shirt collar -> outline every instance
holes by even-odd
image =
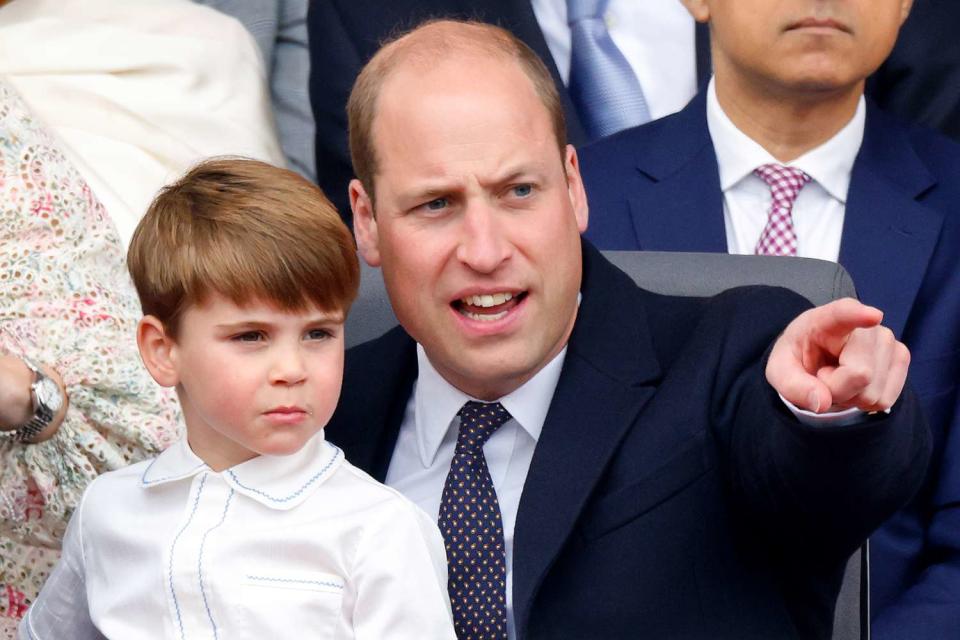
[[[445,380],[436,370],[430,362],[422,346],[417,344],[418,376],[414,393],[416,440],[422,464],[427,467],[432,464],[444,438],[453,425],[455,417],[464,404],[471,400],[480,401],[464,393]],[[537,443],[562,369],[567,350],[565,346],[554,358],[522,386],[498,400],[522,429]]]
[[[321,430],[297,452],[286,456],[261,455],[223,471],[219,474],[234,490],[270,508],[281,510],[287,510],[301,503],[321,485],[343,461],[344,457],[341,450],[326,441]],[[191,478],[201,473],[215,473],[190,449],[186,436],[163,452],[148,465],[141,477],[141,486],[148,488]]]
[[[864,136],[866,113],[865,99],[861,96],[854,116],[839,132],[822,144],[786,165],[801,169],[838,201],[845,203],[849,186],[852,169]],[[711,78],[708,86],[707,103],[707,117],[708,127],[717,157],[721,188],[725,192],[749,175],[759,166],[769,163],[780,163],[765,149],[735,126],[723,110],[716,96],[715,79]]]

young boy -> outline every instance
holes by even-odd
[[[127,261],[145,313],[136,336],[144,363],[159,384],[177,388],[188,436],[154,459],[101,476],[91,484],[68,526],[62,559],[19,628],[22,637],[41,639],[271,638],[454,638],[446,589],[446,557],[436,525],[412,503],[354,468],[322,435],[339,397],[344,353],[343,321],[357,290],[359,273],[352,237],[331,205],[317,188],[292,172],[250,160],[216,159],[199,165],[156,197],[134,234]]]

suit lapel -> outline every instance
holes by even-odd
[[[583,296],[576,325],[570,340],[563,369],[523,488],[514,535],[513,605],[518,630],[525,630],[533,600],[544,577],[570,535],[585,504],[618,444],[654,391],[652,383],[660,374],[637,290],[629,278],[612,267],[590,246],[585,244]]]
[[[727,252],[722,199],[717,162],[706,121],[706,92],[701,92],[679,113],[662,121],[657,131],[637,153],[637,170],[641,175],[628,202],[639,249],[657,251]]]
[[[380,482],[384,482],[404,414],[417,374],[417,367],[415,343],[401,328],[397,327],[376,340],[356,346],[347,351],[341,397],[336,411],[325,429],[329,439],[343,449],[347,459],[356,466],[369,473]]]
[[[935,180],[915,152],[904,130],[871,105],[868,112],[863,144],[853,169],[846,207],[839,262],[851,273],[860,299],[883,310],[885,314],[884,324],[901,336],[940,233],[943,214],[920,203],[917,199],[935,184]]]

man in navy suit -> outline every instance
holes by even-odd
[[[960,627],[960,358],[960,147],[940,135],[897,122],[863,98],[864,80],[887,56],[911,4],[902,0],[837,0],[832,2],[744,0],[685,0],[696,19],[710,22],[715,75],[707,90],[679,114],[625,132],[583,150],[584,180],[594,206],[601,212],[592,217],[587,237],[604,249],[767,252],[772,230],[784,223],[783,187],[770,188],[763,177],[771,170],[798,179],[788,207],[794,255],[838,261],[851,273],[861,300],[884,311],[884,321],[912,351],[911,379],[933,430],[935,456],[924,485],[912,503],[871,536],[873,628],[877,639],[953,637]]]
[[[746,288],[709,299],[662,297],[639,289],[579,235],[587,227],[588,211],[575,149],[567,145],[559,96],[548,72],[533,52],[506,31],[487,25],[441,22],[427,25],[383,47],[360,74],[349,101],[351,153],[358,178],[349,184],[359,249],[368,264],[379,266],[401,327],[348,352],[342,400],[326,431],[353,462],[414,500],[439,522],[448,547],[451,601],[460,639],[828,638],[844,561],[876,525],[910,498],[925,471],[929,439],[910,392],[901,395],[909,355],[872,309],[849,299],[811,310],[801,298],[780,289]],[[831,407],[830,424],[816,424]]]

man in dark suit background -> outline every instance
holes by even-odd
[[[875,525],[911,496],[928,458],[927,434],[909,393],[899,399],[909,357],[873,310],[849,299],[802,313],[806,303],[782,290],[750,287],[707,300],[657,296],[641,290],[580,237],[589,216],[575,149],[566,144],[560,100],[548,71],[527,47],[495,27],[445,22],[429,24],[383,48],[359,76],[350,99],[350,141],[357,178],[349,186],[358,242],[365,261],[379,267],[401,327],[348,352],[342,400],[326,431],[354,463],[409,496],[439,520],[448,548],[451,600],[460,638],[824,638],[830,633],[833,606],[845,560]],[[850,408],[827,424],[812,424],[829,408]]]
[[[911,376],[934,433],[934,462],[916,499],[871,537],[872,608],[876,638],[935,638],[952,636],[960,626],[960,326],[960,186],[960,148],[941,135],[897,122],[863,97],[864,80],[889,53],[910,3],[902,0],[768,3],[763,0],[691,0],[686,3],[697,18],[711,23],[716,73],[712,85],[681,113],[607,139],[582,151],[584,178],[594,206],[601,212],[593,216],[587,237],[606,249],[760,252],[776,225],[783,189],[771,189],[754,170],[780,164],[805,176],[788,209],[796,255],[838,261],[851,273],[861,300],[884,311],[886,324],[911,348]]]

